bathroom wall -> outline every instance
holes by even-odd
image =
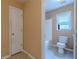
[[[11,5],[22,9],[23,8],[23,4],[19,3],[15,0],[1,0],[1,56],[5,56],[9,55],[9,5]]]
[[[74,28],[76,28],[76,25],[74,21],[77,21],[75,20],[74,19],[74,4],[70,4],[72,5],[68,5],[60,8],[53,11],[47,12],[46,15],[51,18],[52,18],[53,21],[51,22],[53,22],[52,27],[53,25],[53,30],[52,28],[53,32],[52,35],[53,33],[52,40],[53,44],[56,45],[58,37],[59,36],[64,35],[68,36],[68,42],[67,47],[72,49],[73,47],[73,39],[72,35],[74,34]],[[65,11],[71,11],[72,13],[72,30],[69,32],[61,32],[56,30],[56,14],[63,12]]]

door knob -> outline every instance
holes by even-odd
[[[14,36],[14,33],[11,34]]]

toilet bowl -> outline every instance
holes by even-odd
[[[60,54],[64,54],[64,49],[66,46],[66,42],[67,44],[68,38],[65,36],[59,36],[57,44],[58,50],[59,55]]]

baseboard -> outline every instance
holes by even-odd
[[[71,52],[73,52],[73,49],[67,48],[64,49]],[[58,46],[54,44],[52,45],[50,46],[52,47],[56,47]]]
[[[72,52],[73,52],[73,49],[65,48],[65,50]]]
[[[1,58],[2,59],[6,59],[10,57],[10,55],[8,55]]]
[[[31,59],[37,59],[35,57],[23,49],[22,48],[22,52],[23,52],[28,55]]]
[[[21,51],[28,55],[31,59],[37,59],[35,57],[23,49]],[[5,56],[1,57],[1,59],[6,59],[12,56],[10,55]]]

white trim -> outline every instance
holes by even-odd
[[[46,0],[41,0],[41,59],[45,59],[45,58],[44,54],[45,56],[44,51],[44,31],[45,19],[45,12],[44,1]]]
[[[74,36],[73,39],[74,37],[73,42],[74,40],[73,44],[74,42],[74,53],[73,57],[74,55],[74,59],[77,59],[77,28],[75,28],[74,31],[75,38]],[[74,23],[77,23],[77,0],[74,0]],[[77,24],[76,25],[77,27]]]
[[[9,55],[2,57],[2,59],[6,59],[10,57],[12,55]]]
[[[73,49],[67,48],[64,49],[71,52],[73,52]]]
[[[22,48],[22,52],[23,52],[28,55],[31,59],[36,59],[33,55],[23,49]]]
[[[11,24],[10,15],[9,18],[9,53],[11,56]],[[10,7],[12,6],[9,6],[9,16],[10,14]]]

